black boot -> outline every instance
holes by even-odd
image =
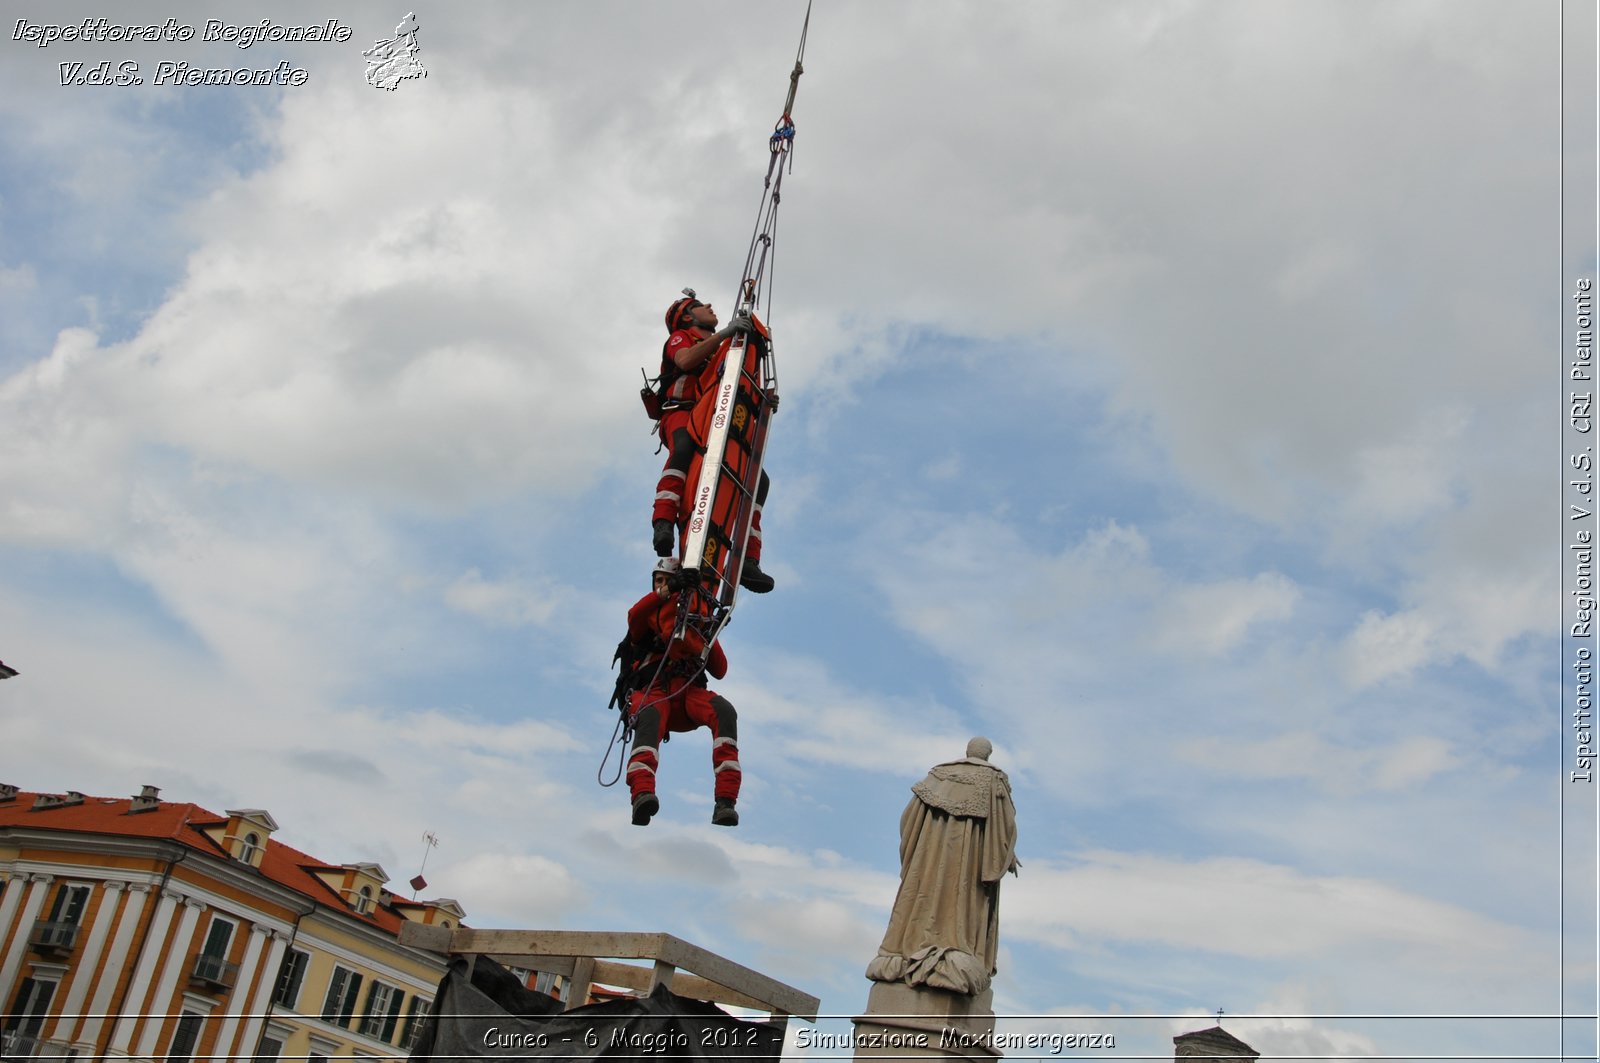
[[[659,800],[655,794],[646,792],[638,795],[632,801],[632,824],[640,826],[648,825],[653,817],[659,810]]]
[[[674,547],[674,529],[672,521],[665,519],[657,519],[652,522],[653,540],[653,547],[658,557],[668,557],[672,555]]]
[[[761,570],[757,561],[747,557],[742,566],[740,581],[740,586],[753,593],[762,594],[769,592],[774,589],[775,582],[772,577]]]
[[[730,798],[715,798],[715,805],[711,820],[714,825],[727,826],[731,827],[739,825],[739,814],[735,806],[735,800]]]

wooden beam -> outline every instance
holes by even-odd
[[[407,921],[400,928],[399,941],[401,945],[439,953],[451,953],[452,929],[448,927]]]
[[[651,971],[649,990],[652,993],[657,986],[665,986],[669,991],[673,989],[673,978],[676,968],[662,960],[656,960]]]
[[[667,934],[655,933],[519,930],[485,930],[457,928],[449,932],[449,943],[443,947],[418,945],[454,954],[488,954],[510,965],[544,970],[536,964],[559,959],[624,959],[647,960],[677,971],[671,985],[675,992],[761,1010],[781,1012],[814,1022],[821,1002],[817,998],[728,959]],[[723,998],[687,991],[683,971],[699,976],[699,981],[723,990]],[[410,923],[402,929],[402,944],[410,943],[414,928],[425,931],[443,929]],[[753,1003],[736,1002],[725,997],[730,991]],[[571,978],[577,983],[582,972],[575,970]],[[439,938],[428,936],[430,944]]]
[[[573,931],[485,930],[457,928],[453,933],[450,951],[513,955],[583,956],[628,959],[646,959],[669,958],[662,955],[663,941],[668,935],[645,933]]]
[[[580,957],[575,962],[574,973],[569,983],[565,1010],[569,1011],[587,1005],[592,983],[592,974],[596,961],[589,957]]]

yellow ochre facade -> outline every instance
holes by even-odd
[[[0,786],[0,1058],[20,1060],[42,1057],[152,1061],[257,1060],[403,1059],[426,1019],[444,966],[438,957],[398,944],[398,931],[406,920],[457,927],[466,913],[455,900],[409,901],[390,893],[383,868],[373,863],[327,864],[273,839],[279,825],[265,809],[237,809],[219,815],[192,804],[161,801],[153,786],[128,799],[30,793]]]

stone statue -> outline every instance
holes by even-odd
[[[998,894],[1004,872],[1017,872],[1015,816],[1007,774],[989,763],[992,744],[978,736],[969,742],[965,759],[937,764],[912,790],[914,795],[901,817],[901,881],[885,937],[865,976],[872,980],[947,990],[971,996],[986,991],[995,970],[998,935]]]

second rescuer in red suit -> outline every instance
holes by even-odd
[[[704,726],[711,731],[714,796],[713,825],[736,826],[740,820],[735,806],[742,781],[737,742],[737,715],[731,703],[708,688],[705,673],[719,679],[725,676],[728,664],[719,642],[713,642],[704,670],[698,666],[704,639],[692,631],[687,640],[672,641],[680,592],[670,586],[680,563],[671,558],[658,561],[651,590],[628,611],[628,640],[645,653],[637,673],[646,686],[633,692],[628,706],[635,737],[626,770],[632,805],[632,823],[645,826],[659,809],[656,784],[660,745],[669,732],[688,732]]]

